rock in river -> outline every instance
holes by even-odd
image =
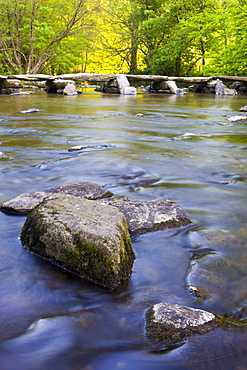
[[[27,214],[37,205],[44,200],[43,199],[55,193],[59,193],[68,194],[79,196],[89,199],[99,199],[112,196],[114,194],[97,184],[85,181],[81,181],[79,182],[69,183],[61,186],[53,187],[47,189],[43,191],[39,191],[31,193],[24,193],[17,196],[5,202],[0,205],[0,210],[7,213],[25,215]]]
[[[40,112],[40,110],[35,108],[32,108],[25,110],[19,112],[23,114],[35,113]]]
[[[133,262],[135,257],[131,244],[129,232],[124,214],[115,207],[99,203],[71,195],[58,194],[47,198],[30,212],[24,225],[21,234],[21,241],[29,250],[69,271],[73,272],[81,277],[112,290],[124,281],[128,279],[131,274]]]
[[[231,116],[233,117],[229,117],[228,120],[230,122],[236,122],[247,121],[247,116]]]
[[[159,230],[163,229],[168,228],[178,227],[187,225],[191,223],[191,221],[183,209],[178,205],[176,203],[169,200],[141,201],[125,201],[114,202],[114,206],[118,207],[124,214],[127,220],[129,230],[132,235],[137,236],[147,232]],[[99,200],[100,202],[107,203],[112,203],[111,198]]]
[[[239,110],[245,112],[247,112],[247,105],[244,106],[239,109]]]
[[[157,344],[173,345],[182,341],[187,337],[196,334],[203,334],[213,329],[219,325],[219,321],[215,315],[209,312],[203,310],[191,308],[186,306],[168,303],[158,303],[149,309],[146,314],[146,334],[148,339]]]

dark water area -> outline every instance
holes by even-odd
[[[246,104],[247,95],[225,96],[190,94],[184,96],[141,94],[134,96],[104,95],[88,89],[78,96],[51,95],[38,91],[26,96],[0,96],[0,203],[22,193],[35,191],[75,181],[91,181],[103,185],[117,195],[125,195],[132,200],[169,199],[178,203],[187,213],[194,223],[188,227],[152,232],[141,236],[132,242],[136,257],[130,282],[124,287],[112,293],[70,274],[30,253],[22,246],[19,237],[26,217],[0,213],[0,370],[95,370],[118,369],[137,370],[168,369],[246,369],[247,357],[247,211],[246,207],[247,169],[247,147],[246,122],[228,123],[229,116],[240,115],[239,109]],[[185,343],[173,348],[157,348],[145,338],[145,311],[158,302],[171,302],[203,309],[227,317],[232,324],[207,333],[188,338]],[[37,108],[41,112],[30,114],[19,113],[30,108]],[[87,148],[70,153],[69,148],[79,145]]]

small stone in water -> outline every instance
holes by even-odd
[[[84,150],[89,149],[102,149],[110,147],[111,146],[105,145],[90,145],[86,146],[74,146],[69,148],[68,150],[69,152],[76,151]]]
[[[158,303],[149,309],[146,314],[146,334],[148,339],[157,344],[161,344],[172,345],[184,341],[189,336],[196,334],[203,334],[217,327],[219,324],[218,320],[215,315],[207,311],[192,308],[176,304],[168,303]]]
[[[40,110],[35,108],[29,108],[31,109],[21,111],[20,113],[26,114],[29,113],[35,113],[40,112]]]
[[[247,116],[234,116],[227,119],[229,120],[227,121],[232,122],[245,121],[247,120]]]
[[[239,109],[241,111],[247,112],[247,105],[244,106]]]

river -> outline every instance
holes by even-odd
[[[146,233],[132,242],[136,257],[131,278],[127,286],[112,293],[72,275],[30,253],[22,246],[19,237],[26,217],[0,213],[0,278],[0,323],[0,370],[113,370],[118,369],[137,370],[166,369],[246,369],[247,357],[247,244],[246,190],[247,186],[247,147],[246,122],[229,123],[227,119],[231,116],[240,114],[239,109],[246,104],[246,95],[220,96],[189,93],[183,96],[140,93],[136,96],[104,95],[85,88],[80,96],[49,95],[35,88],[32,94],[24,96],[0,95],[0,203],[22,193],[35,191],[75,181],[90,181],[103,185],[117,195],[124,195],[133,200],[169,199],[179,204],[187,213],[194,223],[189,227]],[[172,302],[206,310],[235,320],[232,326],[219,328],[204,335],[195,335],[176,347],[155,348],[145,336],[145,311],[158,302]],[[73,152],[67,150],[76,145],[86,146],[84,150]],[[38,108],[40,112],[29,114],[19,113],[30,108]]]

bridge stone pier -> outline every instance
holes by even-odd
[[[100,82],[101,86],[97,89],[103,93],[115,93],[125,95],[137,95],[136,87],[132,86],[137,82],[147,84],[145,91],[153,93],[183,94],[183,89],[179,88],[176,84],[188,85],[192,83],[193,87],[192,91],[196,92],[234,95],[238,90],[247,93],[247,77],[241,76],[221,76],[199,77],[183,77],[152,75],[139,75],[117,74],[76,73],[76,74],[49,75],[41,74],[29,75],[31,74],[18,75],[0,76],[0,93],[10,93],[23,87],[23,82],[30,83],[35,83],[46,88],[47,92],[62,93],[68,84],[72,85],[66,90],[71,92],[73,96],[73,84],[87,82],[87,83]],[[233,87],[230,90],[224,83],[228,84],[231,83]]]

